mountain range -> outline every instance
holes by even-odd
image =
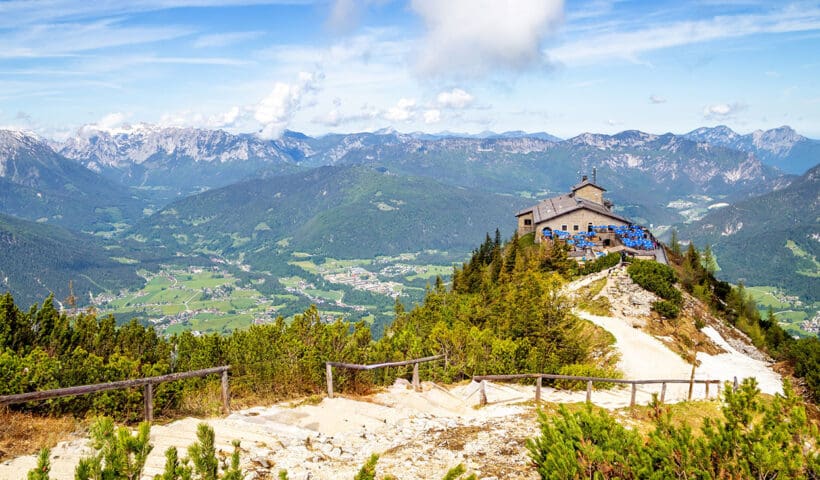
[[[629,130],[615,135],[583,134],[564,141],[547,134],[509,133],[476,137],[460,137],[444,135],[402,134],[391,130],[372,133],[336,134],[314,137],[289,131],[276,141],[265,141],[251,135],[233,135],[219,131],[139,126],[114,131],[84,130],[56,147],[60,153],[98,171],[109,179],[159,195],[165,200],[231,184],[244,179],[290,173],[328,165],[364,165],[398,174],[429,177],[450,185],[506,194],[536,196],[563,191],[577,180],[579,173],[590,173],[594,167],[614,201],[625,209],[623,213],[645,223],[668,224],[681,220],[676,211],[664,207],[670,202],[693,193],[709,195],[732,201],[762,190],[770,190],[784,185],[784,175],[752,154],[731,147],[717,146],[673,134],[657,135]]]
[[[430,249],[467,253],[485,233],[499,227],[506,236],[514,229],[514,211],[547,196],[566,191],[583,174],[594,174],[619,212],[644,225],[674,225],[686,219],[674,205],[698,199],[717,206],[748,201],[760,194],[784,195],[806,182],[785,172],[803,173],[804,167],[816,165],[818,142],[799,135],[787,127],[740,136],[726,127],[704,128],[681,135],[626,131],[613,135],[586,133],[564,140],[545,133],[405,134],[392,130],[313,137],[289,130],[273,142],[251,135],[192,128],[167,128],[141,124],[110,130],[86,127],[60,143],[16,131],[0,131],[0,213],[110,238],[114,243],[128,240],[138,248],[158,248],[161,255],[217,252],[260,259],[268,252],[283,248],[345,258]],[[699,242],[714,242],[728,279],[755,278],[739,266],[743,259],[728,252],[743,251],[740,245],[712,235],[702,222],[682,228]],[[731,210],[712,209],[704,220],[718,226]],[[814,251],[799,238],[793,238],[803,251]],[[805,195],[816,197],[816,185],[809,184]],[[758,212],[763,223],[773,220]],[[50,237],[46,230],[28,229]],[[23,283],[11,279],[15,290]],[[49,268],[35,262],[33,268]]]
[[[758,130],[745,135],[740,135],[724,125],[711,128],[704,127],[694,130],[684,135],[686,138],[707,144],[723,146],[754,154],[766,164],[777,167],[785,172],[793,174],[801,174],[818,163],[820,156],[820,141],[806,138],[794,131],[791,127],[785,126],[764,131]]]

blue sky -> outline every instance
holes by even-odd
[[[0,127],[31,130],[48,137],[61,138],[86,125],[108,130],[138,123],[216,128],[274,138],[287,128],[315,135],[392,128],[402,131],[544,131],[566,138],[586,131],[611,133],[628,129],[682,133],[698,127],[725,124],[742,133],[788,125],[807,136],[820,139],[820,3],[738,0],[654,1],[596,0],[566,2],[551,0],[344,0],[328,1],[202,0],[42,0],[0,0]]]

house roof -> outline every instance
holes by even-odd
[[[582,198],[576,197],[571,194],[565,194],[559,196],[546,199],[531,207],[522,210],[517,213],[516,217],[530,213],[533,213],[533,223],[536,224],[547,221],[580,209],[586,209],[625,223],[631,223],[629,220],[612,212],[604,205]]]
[[[571,191],[575,192],[577,190],[585,186],[592,186],[602,191],[607,191],[604,188],[592,182],[585,178],[581,182],[577,184],[572,187]]]

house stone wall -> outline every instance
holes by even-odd
[[[572,234],[579,232],[586,232],[590,223],[594,226],[605,225],[611,225],[622,226],[627,225],[627,223],[593,211],[584,209],[580,209],[540,223],[535,226],[536,236],[536,241],[540,241],[542,231],[546,226],[554,230],[562,230],[564,225],[566,225],[566,230]],[[578,231],[574,230],[574,225],[578,225]],[[519,232],[521,221],[519,216]]]

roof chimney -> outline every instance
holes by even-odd
[[[587,175],[583,175],[582,177],[582,181],[586,181],[588,179]]]

